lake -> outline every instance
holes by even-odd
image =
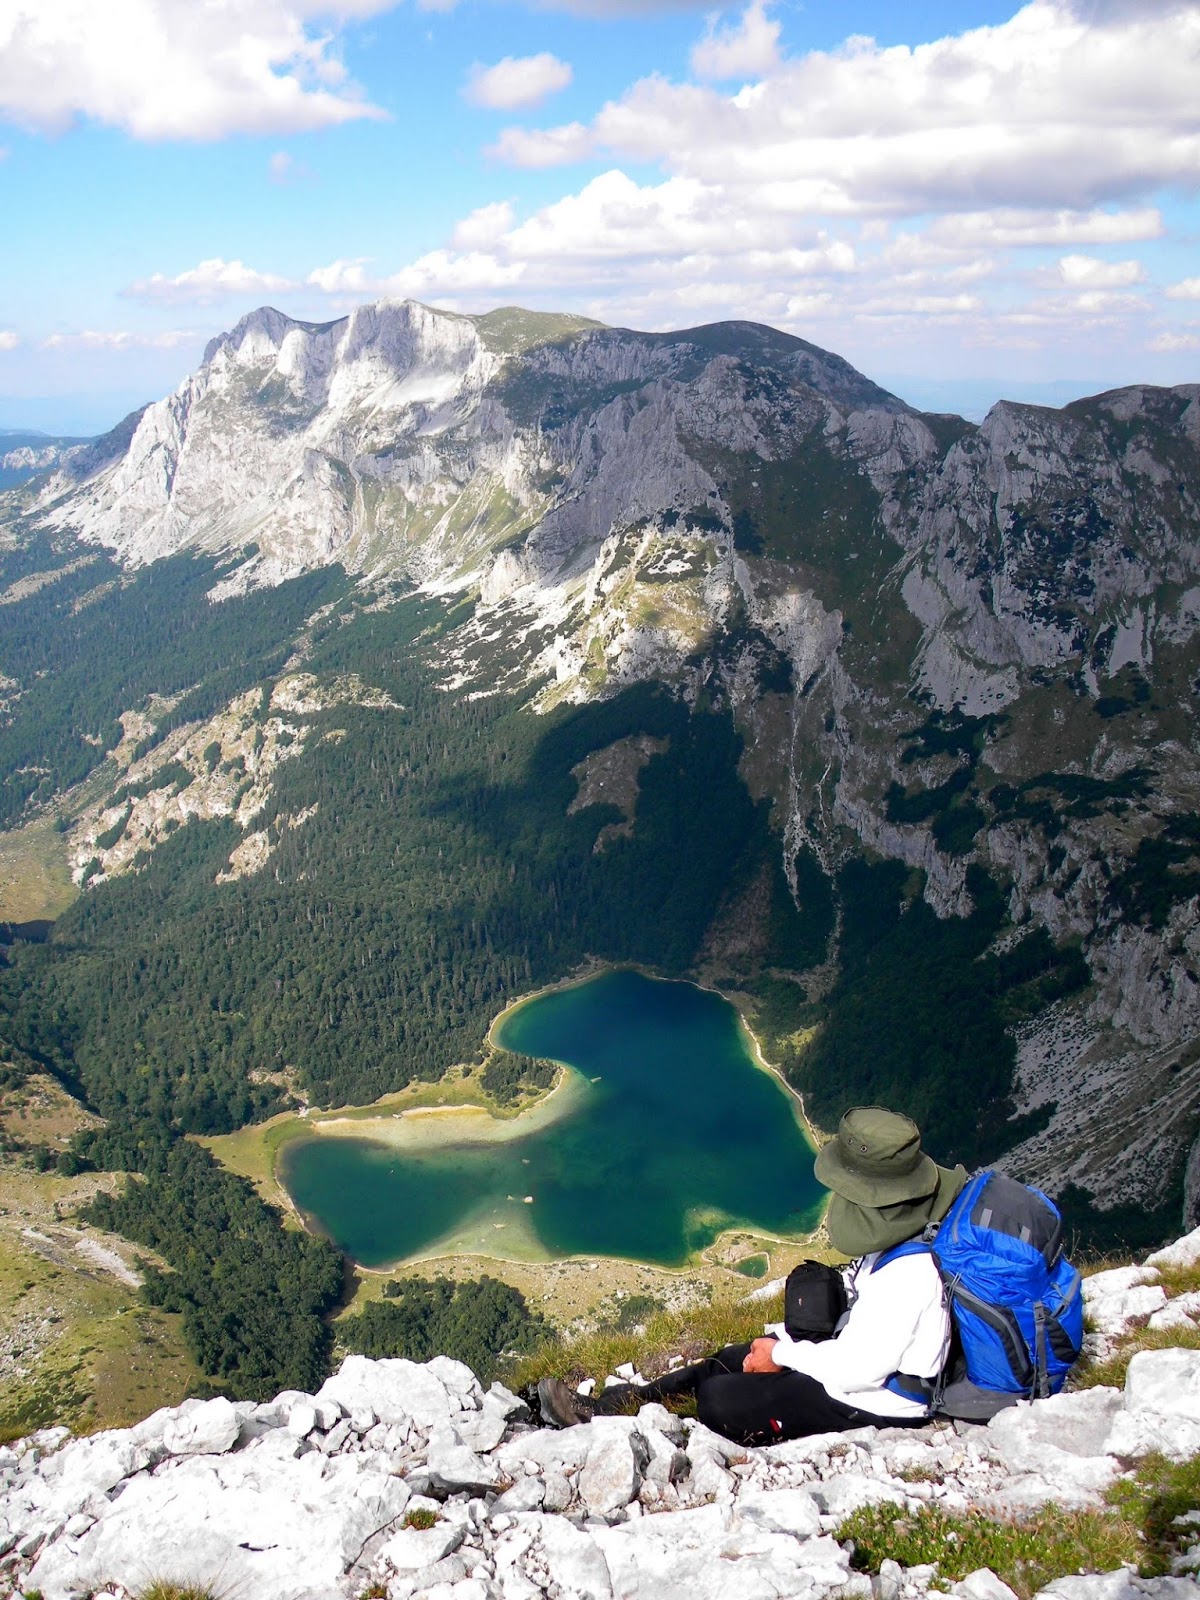
[[[814,1228],[824,1193],[812,1176],[812,1153],[793,1098],[754,1058],[753,1045],[734,1008],[719,996],[686,983],[654,981],[634,971],[617,970],[534,997],[507,1012],[492,1030],[495,1044],[513,1052],[556,1059],[568,1068],[566,1083],[531,1113],[509,1121],[461,1113],[398,1118],[397,1141],[322,1135],[296,1140],[282,1150],[278,1175],[302,1214],[363,1266],[379,1267],[418,1255],[473,1251],[514,1260],[607,1256],[677,1267],[733,1225],[789,1237]]]

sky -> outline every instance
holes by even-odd
[[[1053,402],[1129,382],[1200,381],[1200,0],[787,0],[756,0],[719,11],[684,0],[50,0],[0,0],[0,426],[91,434],[175,387],[199,362],[206,340],[261,303],[318,322],[385,295],[471,312],[506,304],[572,311],[617,325],[668,330],[732,317],[767,322],[837,352],[914,403],[976,415],[999,395]]]

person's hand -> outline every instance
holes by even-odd
[[[750,1349],[743,1362],[743,1373],[776,1373],[785,1370],[773,1360],[773,1353],[776,1341],[774,1337],[759,1337],[752,1341]]]

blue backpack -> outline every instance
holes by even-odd
[[[900,1256],[929,1250],[946,1285],[954,1335],[949,1364],[928,1397],[932,1414],[982,1421],[1019,1400],[1057,1394],[1080,1351],[1084,1334],[1081,1276],[1062,1254],[1063,1228],[1061,1215],[1047,1196],[1002,1174],[984,1170],[969,1181],[941,1223],[926,1229],[924,1235],[880,1254],[873,1270]]]

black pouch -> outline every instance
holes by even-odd
[[[849,1302],[841,1273],[827,1264],[806,1259],[791,1271],[786,1281],[784,1319],[785,1330],[791,1339],[816,1341],[831,1337]]]

